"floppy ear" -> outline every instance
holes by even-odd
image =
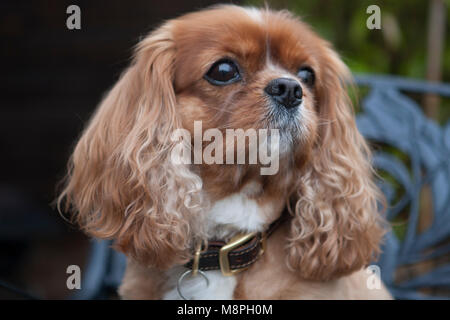
[[[176,98],[172,84],[174,71],[175,50],[170,31],[171,26],[167,24],[151,34],[138,45],[133,62],[100,105],[77,144],[70,161],[66,186],[59,199],[60,204],[64,201],[65,209],[74,212],[74,220],[90,235],[100,238],[115,239],[116,247],[141,263],[162,268],[187,260],[191,236],[194,231],[192,219],[200,210],[201,179],[185,166],[173,164],[170,160],[170,152],[174,146],[170,136],[179,123],[176,114]]]
[[[322,59],[321,72],[317,85],[317,97],[321,122],[326,123],[319,128],[319,135],[309,163],[299,175],[295,206],[291,211],[293,215],[288,244],[287,262],[290,267],[297,270],[303,278],[314,280],[327,280],[359,270],[371,261],[378,252],[380,241],[383,235],[383,221],[376,205],[385,202],[372,179],[373,173],[370,162],[370,151],[364,139],[357,129],[351,103],[346,91],[346,84],[351,79],[350,72],[335,53],[327,47],[325,55]]]

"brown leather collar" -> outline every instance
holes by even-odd
[[[232,238],[229,242],[219,241],[210,241],[205,249],[200,249],[196,250],[194,258],[184,266],[196,273],[199,269],[200,271],[215,270],[221,270],[223,275],[227,276],[232,275],[245,270],[255,262],[264,253],[266,240],[280,224],[283,219],[287,216],[284,214],[270,225],[267,231],[263,232],[256,232],[245,234],[240,234]]]

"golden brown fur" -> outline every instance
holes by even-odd
[[[382,202],[382,197],[372,180],[369,149],[356,127],[350,101],[346,92],[346,85],[351,79],[350,73],[328,43],[320,38],[304,23],[287,12],[261,11],[261,21],[254,20],[241,8],[233,6],[221,6],[191,14],[169,21],[146,37],[137,47],[133,62],[102,102],[81,137],[71,157],[66,187],[59,198],[66,210],[73,211],[76,222],[90,235],[100,238],[115,239],[116,247],[131,258],[120,293],[126,298],[161,298],[164,290],[164,271],[176,265],[182,265],[192,257],[192,248],[195,241],[211,238],[204,226],[210,204],[241,190],[248,182],[256,181],[262,185],[262,190],[251,196],[260,203],[278,203],[267,218],[267,226],[281,214],[282,207],[287,206],[292,217],[269,241],[269,249],[262,259],[238,277],[235,298],[325,298],[354,297],[345,293],[351,286],[356,297],[371,297],[360,277],[360,270],[370,262],[379,251],[379,243],[383,234],[383,223],[377,209],[377,201]],[[169,138],[174,129],[185,128],[192,132],[193,121],[202,120],[204,130],[210,128],[269,128],[274,125],[267,119],[267,101],[261,93],[269,81],[278,75],[266,67],[267,57],[276,65],[293,74],[304,64],[315,70],[316,82],[314,88],[303,87],[304,115],[302,131],[292,151],[281,156],[279,173],[272,176],[260,176],[257,165],[174,165],[169,158],[175,143]],[[213,62],[224,56],[236,59],[243,66],[245,82],[218,88],[207,84],[203,76]],[[383,290],[379,297],[389,297]]]
[[[365,270],[358,270],[349,275],[340,277],[330,281],[311,281],[311,279],[299,277],[298,271],[291,269],[285,264],[279,262],[283,260],[285,241],[285,235],[289,226],[285,225],[277,231],[268,242],[267,251],[258,262],[245,272],[238,275],[238,285],[234,294],[234,299],[282,299],[286,300],[295,299],[357,299],[361,300],[372,299],[391,299],[390,295],[385,288],[368,290],[367,283],[369,275]]]

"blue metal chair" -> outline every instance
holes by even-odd
[[[362,103],[362,112],[356,117],[359,131],[369,140],[386,145],[406,155],[409,163],[405,164],[396,154],[380,150],[374,153],[374,166],[378,170],[389,174],[393,179],[386,179],[380,183],[389,203],[387,216],[390,221],[395,220],[400,214],[407,215],[404,237],[401,239],[392,232],[387,235],[382,254],[378,262],[381,269],[381,277],[396,299],[437,299],[450,297],[450,120],[443,129],[424,115],[418,104],[403,93],[430,93],[450,97],[450,85],[434,84],[394,77],[361,75],[355,78],[358,85],[370,87],[370,92]],[[418,232],[421,192],[425,185],[431,188],[433,213],[431,225],[422,232]],[[400,271],[411,270],[414,265],[423,265],[407,277],[401,277]],[[404,193],[399,197],[395,197],[400,185]]]
[[[380,185],[389,202],[387,216],[390,221],[395,220],[401,214],[408,213],[405,236],[401,239],[391,231],[387,234],[380,259],[376,262],[380,267],[382,279],[396,299],[427,299],[450,298],[450,120],[443,129],[425,117],[418,104],[402,92],[423,93],[431,93],[450,97],[450,85],[435,84],[389,76],[358,75],[355,80],[358,85],[371,88],[362,105],[362,110],[357,117],[358,128],[368,140],[395,148],[408,156],[409,165],[405,165],[396,155],[382,150],[376,151],[374,155],[374,166],[378,171],[388,173],[393,180],[380,180]],[[118,287],[124,272],[126,260],[124,256],[112,250],[110,241],[95,241],[92,246],[91,258],[84,274],[82,288],[73,298],[78,299],[97,299],[107,298],[107,294]],[[421,189],[428,184],[432,189],[433,219],[430,227],[420,234],[417,230],[420,210],[419,204]],[[428,261],[442,261],[437,265],[433,264],[427,271],[402,279],[398,276],[399,270]],[[425,294],[420,290],[437,288],[449,295],[435,294],[436,290],[431,290],[431,294]],[[396,200],[396,193],[399,186],[404,190],[400,198]]]
[[[82,270],[82,280],[81,289],[76,291],[76,293],[70,298],[73,299],[80,300],[103,299],[107,299],[116,296],[116,291],[120,284],[125,271],[126,263],[126,257],[122,254],[112,249],[112,241],[102,240],[103,241],[92,240],[91,248],[87,265]]]

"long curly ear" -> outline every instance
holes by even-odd
[[[200,209],[201,179],[185,166],[173,164],[170,160],[170,152],[175,144],[169,139],[174,129],[180,127],[176,114],[176,100],[173,85],[175,50],[171,36],[169,23],[151,34],[138,45],[132,64],[102,102],[78,142],[69,163],[69,171],[65,188],[59,198],[59,204],[64,204],[66,210],[72,211],[74,219],[88,234],[100,238],[113,238],[118,248],[141,263],[163,268],[187,259],[187,249],[190,245],[191,233],[195,232],[192,221]]]
[[[287,262],[290,267],[297,270],[303,278],[314,280],[328,280],[360,269],[370,262],[378,252],[380,241],[383,235],[383,221],[377,207],[377,203],[385,204],[383,198],[373,181],[373,172],[370,162],[370,151],[364,139],[357,129],[350,100],[346,91],[346,84],[351,79],[350,72],[333,51],[327,47],[326,53],[322,59],[321,72],[317,85],[317,94],[320,118],[325,124],[320,127],[317,141],[312,153],[311,161],[299,175],[298,184],[295,199],[295,207],[291,210],[293,215],[288,243],[288,251]]]

